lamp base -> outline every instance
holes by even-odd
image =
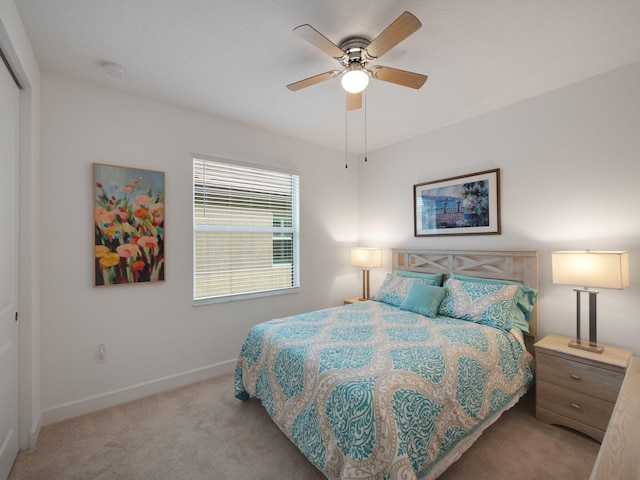
[[[592,344],[589,342],[584,342],[584,343],[580,340],[576,340],[574,339],[569,342],[568,346],[573,348],[577,348],[599,354],[603,352],[604,349],[605,348],[597,344]]]
[[[361,298],[358,300],[363,301],[369,300],[370,296],[370,290],[369,273],[369,269],[365,267],[363,267],[363,294]]]

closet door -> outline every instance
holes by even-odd
[[[18,451],[19,442],[18,421],[18,325],[17,311],[18,303],[18,175],[19,95],[18,89],[4,62],[0,58],[0,479],[6,478],[12,466]]]

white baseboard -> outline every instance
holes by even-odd
[[[42,410],[40,417],[40,425],[46,425],[133,400],[157,393],[186,385],[227,373],[233,372],[237,359],[233,359],[204,367],[131,386],[65,403]],[[39,425],[36,431],[32,432],[35,436],[33,443],[34,446],[39,432]]]

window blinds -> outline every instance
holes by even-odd
[[[279,293],[299,286],[299,175],[218,160],[194,158],[193,168],[194,182],[194,301],[210,299],[229,299],[238,295]]]

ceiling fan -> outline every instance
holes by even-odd
[[[316,47],[331,56],[344,66],[344,70],[332,70],[286,85],[289,90],[296,91],[342,75],[342,86],[347,92],[347,109],[351,111],[362,107],[362,92],[366,87],[370,78],[376,79],[416,89],[420,89],[427,79],[426,75],[411,72],[388,67],[375,65],[368,67],[367,64],[375,61],[387,52],[416,31],[423,25],[413,14],[405,11],[371,42],[364,36],[350,36],[337,45],[308,24],[298,26],[293,31]]]

